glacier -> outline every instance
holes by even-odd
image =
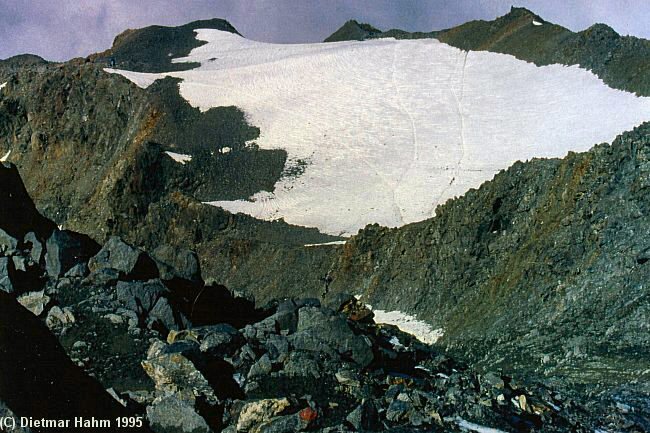
[[[181,72],[150,74],[111,69],[144,88],[163,76],[181,77],[180,94],[203,111],[219,106],[237,106],[246,113],[248,121],[262,130],[255,144],[264,149],[284,149],[288,154],[288,164],[308,162],[301,176],[281,178],[272,192],[262,191],[246,200],[210,202],[215,206],[267,220],[282,218],[288,223],[319,228],[323,232],[347,237],[372,222],[393,228],[432,217],[437,206],[478,186],[512,163],[538,157],[562,157],[570,151],[586,151],[596,143],[609,142],[618,134],[650,119],[650,99],[608,87],[595,74],[575,66],[553,65],[540,67],[500,53],[463,51],[432,39],[410,40],[381,39],[359,42],[296,44],[274,44],[252,41],[235,34],[209,29],[199,29],[196,38],[208,42],[177,62],[200,62],[199,68]]]

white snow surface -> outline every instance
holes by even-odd
[[[479,433],[506,433],[504,431],[488,427],[485,427],[465,420],[461,418],[457,418],[456,421],[458,426],[463,429]]]
[[[180,94],[199,109],[234,105],[245,111],[250,122],[262,130],[256,142],[263,149],[286,149],[289,163],[308,162],[302,176],[282,178],[271,193],[261,192],[246,200],[212,202],[216,206],[267,220],[282,218],[289,223],[317,228],[329,234],[351,235],[370,222],[393,227],[433,217],[437,205],[476,187],[516,161],[539,157],[562,157],[569,151],[584,151],[650,119],[650,99],[608,87],[592,73],[575,66],[554,65],[539,67],[508,55],[486,52],[465,52],[433,39],[413,40],[382,39],[373,41],[284,45],[255,42],[227,32],[199,29],[197,38],[208,42],[178,61],[201,62],[198,69],[162,74],[149,74],[112,70],[145,87],[164,75],[181,77]]]
[[[7,84],[7,82],[3,82],[5,83],[0,84],[0,89],[3,89]]]
[[[11,150],[9,150],[4,156],[0,157],[0,162],[6,162],[8,159],[11,153]]]
[[[338,241],[333,241],[322,243],[316,243],[308,244],[304,244],[304,247],[314,247],[321,246],[338,245],[342,245],[346,243],[346,241],[342,240]]]
[[[419,320],[414,316],[398,311],[373,310],[374,316],[374,322],[379,323],[388,324],[396,326],[402,331],[412,335],[422,342],[428,344],[435,344],[444,334],[443,329],[435,329],[429,324],[423,321]]]
[[[542,26],[543,24],[544,23],[534,20],[533,19],[532,24],[535,26]]]
[[[178,162],[183,165],[188,162],[192,160],[192,156],[190,155],[177,153],[169,151],[164,152],[169,156],[175,161]]]

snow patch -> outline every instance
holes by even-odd
[[[534,20],[533,19],[532,24],[535,26],[542,26],[543,24],[544,23]]]
[[[334,241],[322,243],[304,244],[304,247],[313,247],[331,245],[342,245],[346,243],[346,241],[345,240],[341,240],[339,241]]]
[[[318,228],[325,233],[351,235],[372,222],[391,228],[433,217],[437,205],[477,187],[514,162],[539,157],[564,157],[568,151],[584,151],[650,119],[650,99],[610,88],[590,72],[575,66],[552,65],[539,67],[504,54],[462,51],[433,39],[411,40],[388,39],[292,45],[260,43],[213,29],[197,30],[197,38],[208,43],[191,51],[188,57],[174,60],[202,63],[197,69],[161,74],[148,74],[114,70],[144,88],[163,76],[181,77],[180,94],[201,111],[222,105],[242,108],[250,122],[262,131],[255,141],[261,149],[285,149],[289,161],[310,160],[301,175],[282,177],[271,193],[261,192],[245,200],[211,202],[233,213],[242,213],[270,221],[283,217],[287,223]]]
[[[11,150],[9,150],[5,155],[0,158],[0,162],[6,162],[11,153]]]
[[[504,431],[488,427],[485,427],[465,420],[461,418],[457,418],[456,421],[457,425],[462,429],[463,429],[479,433],[506,433]]]
[[[230,152],[231,152],[232,149],[229,147],[225,147],[221,148],[221,153],[226,154]]]
[[[104,71],[108,73],[121,75],[128,79],[138,86],[145,89],[155,82],[157,80],[165,77],[165,74],[159,74],[139,73],[109,68],[104,68]]]
[[[5,86],[6,88],[7,82],[3,82],[5,83],[0,84],[0,89],[3,89]]]
[[[173,160],[182,164],[183,165],[192,160],[192,156],[190,155],[177,153],[169,151],[164,152],[170,156]]]
[[[374,321],[378,323],[394,325],[404,332],[412,335],[425,344],[435,344],[444,334],[443,329],[435,329],[426,322],[419,320],[415,317],[399,311],[395,311],[373,310],[374,316]]]

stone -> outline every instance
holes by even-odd
[[[50,297],[46,295],[44,290],[36,292],[30,292],[22,295],[17,298],[17,301],[24,307],[33,313],[34,315],[39,316],[41,315],[50,301]]]
[[[25,235],[23,243],[28,246],[31,258],[33,262],[40,265],[44,259],[44,251],[43,244],[38,238],[34,232],[30,232]]]
[[[244,405],[239,416],[237,423],[237,431],[249,431],[256,426],[269,421],[274,417],[290,407],[290,401],[286,398],[279,399],[267,399],[250,402]]]
[[[18,240],[9,235],[9,234],[0,228],[0,255],[9,251],[16,251],[18,244]]]
[[[71,268],[65,273],[65,277],[72,278],[82,278],[86,277],[89,273],[89,269],[88,268],[87,263],[83,262],[75,265]]]
[[[99,249],[99,245],[87,236],[67,230],[55,230],[46,243],[46,250],[45,261],[47,274],[51,277],[58,277],[63,275],[74,266],[80,263],[88,261]]]
[[[186,320],[180,319],[181,324],[176,322],[174,312],[167,299],[163,297],[160,297],[151,310],[148,315],[149,321],[154,325],[157,323],[161,324],[166,330],[178,329],[187,325],[188,323]],[[180,312],[178,316],[181,316]]]
[[[14,267],[17,271],[26,272],[28,271],[28,267],[29,265],[28,261],[29,260],[24,257],[20,256],[13,256],[12,259]]]
[[[369,365],[374,359],[371,343],[365,337],[355,334],[349,326],[345,318],[338,314],[328,312],[319,308],[309,307],[304,307],[299,310],[299,317],[296,334],[289,336],[289,341],[296,349],[318,351],[324,350],[324,346],[329,346],[341,355],[348,355],[362,367]]]
[[[156,389],[160,391],[173,393],[185,391],[197,397],[204,397],[208,402],[216,404],[218,400],[206,377],[196,367],[188,357],[199,352],[198,348],[195,343],[185,341],[167,345],[156,342],[150,347],[147,359],[142,362],[142,366],[147,374],[154,382]]]
[[[146,407],[147,418],[152,428],[157,431],[168,431],[194,433],[211,433],[212,431],[204,418],[199,415],[191,404],[187,400],[180,399],[173,395],[166,395],[155,399],[151,405]]]
[[[378,411],[376,406],[372,400],[364,399],[345,419],[358,431],[378,431],[381,427]]]
[[[10,276],[10,274],[13,270],[13,262],[10,258],[4,257],[0,257],[0,290],[9,293],[14,293],[15,289],[14,285]]]
[[[175,247],[168,245],[161,245],[153,251],[152,256],[156,261],[160,275],[162,280],[170,280],[174,278],[179,278],[194,282],[202,282],[199,258],[196,253],[190,250]]]
[[[302,419],[299,414],[294,414],[292,415],[278,416],[260,424],[250,430],[250,433],[294,433],[305,429],[309,425],[308,421]]]
[[[266,376],[270,374],[272,370],[272,364],[270,359],[268,353],[266,353],[259,358],[251,367],[247,376],[249,379],[262,376]]]
[[[49,311],[46,318],[46,324],[48,328],[52,329],[56,329],[65,328],[70,326],[74,324],[76,320],[70,308],[67,307],[61,308],[57,306],[53,306]]]
[[[159,277],[158,269],[154,261],[143,251],[128,244],[118,237],[113,236],[104,245],[98,253],[89,260],[88,266],[92,274],[104,269],[113,269],[119,272],[121,279],[132,280],[149,280]]]
[[[135,312],[140,317],[146,317],[152,310],[156,304],[169,290],[163,285],[161,281],[156,279],[145,282],[139,281],[133,281],[129,282],[119,281],[116,287],[116,293],[117,301],[126,308]]]

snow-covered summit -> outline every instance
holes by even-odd
[[[149,74],[117,71],[144,87],[160,76],[170,75],[182,78],[181,95],[203,110],[218,106],[238,106],[246,112],[251,123],[262,130],[257,143],[261,148],[287,150],[290,164],[307,161],[303,175],[281,179],[272,193],[260,192],[246,201],[219,201],[212,204],[267,220],[283,218],[290,223],[318,228],[330,234],[352,234],[370,222],[395,227],[433,216],[436,206],[479,185],[514,162],[535,157],[561,157],[569,151],[584,151],[597,143],[604,142],[650,118],[650,99],[612,89],[591,73],[580,68],[557,65],[538,67],[506,55],[484,52],[465,52],[432,39],[412,40],[383,39],[370,41],[289,45],[268,44],[247,40],[236,34],[214,30],[199,30],[197,38],[209,42],[178,61],[201,62],[201,68],[166,74]]]

